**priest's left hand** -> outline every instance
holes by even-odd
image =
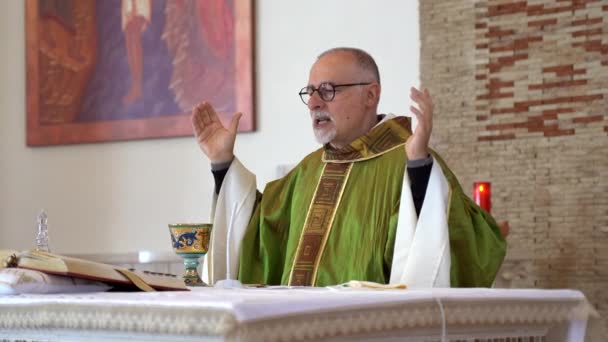
[[[506,238],[508,235],[510,231],[510,226],[508,221],[502,221],[498,223],[498,225],[499,229],[503,237]]]
[[[417,104],[418,108],[414,106],[410,106],[410,110],[415,116],[417,120],[417,126],[412,136],[409,137],[406,143],[406,152],[409,160],[423,159],[428,157],[429,153],[429,149],[428,146],[432,129],[432,119],[434,106],[428,88],[421,91],[414,87],[411,88],[410,98]]]

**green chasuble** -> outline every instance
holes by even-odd
[[[363,280],[381,283],[389,283],[398,220],[403,179],[407,161],[404,145],[410,134],[408,117],[395,117],[376,126],[366,134],[340,150],[333,149],[328,145],[308,155],[286,176],[267,184],[263,194],[258,193],[253,213],[241,245],[239,279],[244,283],[277,285],[298,284],[292,281],[297,278],[296,270],[303,269],[313,286],[335,285],[354,280]],[[441,167],[450,187],[448,225],[451,258],[450,281],[452,287],[491,287],[505,254],[506,244],[495,221],[464,194],[455,177],[435,152],[433,158]],[[297,257],[316,253],[316,259],[295,261]],[[311,234],[305,234],[304,226],[310,226]],[[317,230],[323,225],[327,226],[325,230]]]

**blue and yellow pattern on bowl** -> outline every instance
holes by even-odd
[[[209,246],[210,236],[212,228],[212,224],[206,223],[180,223],[176,224],[169,224],[169,228],[174,252],[183,259],[185,269],[183,277],[184,281],[187,286],[207,286],[200,278],[197,269],[199,265],[198,259],[207,253]]]
[[[169,224],[170,233],[171,233],[172,246],[176,254],[192,253],[204,255],[208,250],[211,230],[212,228],[212,224],[204,223],[179,223],[177,224]]]

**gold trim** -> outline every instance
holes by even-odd
[[[336,215],[337,210],[343,195],[353,164],[325,163],[324,167],[309,207],[293,261],[290,272],[288,284],[311,286],[316,282],[316,277],[321,258]]]
[[[310,215],[311,210],[314,204],[314,200],[325,171],[327,164],[324,164],[321,173],[319,177],[318,182],[312,197],[310,203],[300,236],[299,242],[293,258],[292,266],[290,272],[288,283],[291,286],[294,271],[299,253],[301,251],[304,234]]]
[[[451,186],[449,186],[448,196],[448,201],[447,205],[448,205],[446,213],[447,216],[446,219],[449,224],[449,218],[451,210],[451,206],[452,198],[453,194]],[[446,180],[447,182],[447,177]],[[449,185],[449,181],[448,184]]]
[[[345,173],[344,179],[342,184],[338,198],[335,205],[333,209],[332,215],[327,228],[325,232],[323,240],[318,254],[317,255],[313,269],[311,286],[315,286],[319,264],[324,252],[325,247],[330,233],[333,227],[333,223],[345,189],[353,166],[353,164],[351,163]]]
[[[171,223],[167,225],[170,228],[183,228],[200,227],[207,228],[211,229],[213,224],[211,223]]]
[[[337,150],[327,143],[324,147],[324,152],[322,158],[323,162],[344,163],[369,160],[384,154],[404,144],[411,135],[411,126],[409,118],[400,116],[385,121],[374,127],[365,134],[356,139],[348,145]]]
[[[289,285],[303,285],[314,286],[317,280],[319,265],[328,241],[336,215],[344,193],[354,163],[373,159],[400,148],[406,153],[404,147],[408,138],[411,134],[409,117],[396,117],[374,127],[366,134],[358,138],[350,144],[340,149],[335,149],[326,144],[321,159],[324,164],[322,171],[309,206],[292,262],[288,281]]]
[[[358,162],[367,160],[372,159],[378,157],[395,149],[405,145],[406,143],[407,142],[403,142],[379,153],[357,159],[345,160],[336,160],[332,159],[330,160],[326,159],[325,150],[323,153],[322,157],[322,161],[326,163],[333,163],[340,164]]]

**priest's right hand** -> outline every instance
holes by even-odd
[[[224,127],[213,107],[208,102],[204,102],[192,109],[191,120],[195,135],[200,148],[205,153],[212,163],[216,164],[230,162],[234,157],[233,151],[237,132],[238,124],[242,114],[238,112],[234,114],[228,128]]]

